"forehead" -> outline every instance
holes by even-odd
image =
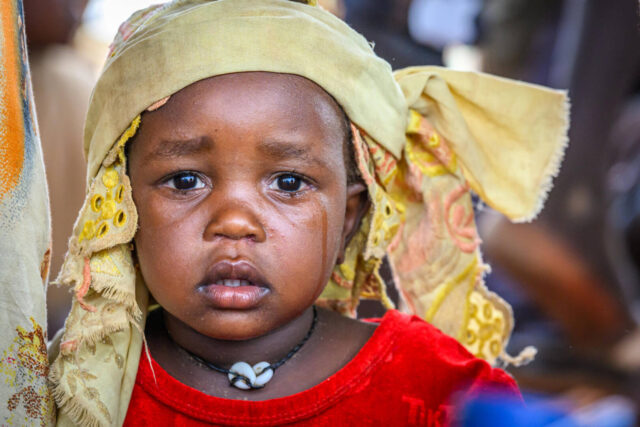
[[[314,82],[296,75],[262,72],[245,72],[218,76],[198,81],[172,95],[166,105],[155,111],[145,113],[140,134],[162,134],[180,137],[205,129],[209,126],[217,127],[230,126],[249,132],[256,132],[256,127],[264,135],[278,136],[279,132],[293,134],[314,134],[324,140],[333,141],[341,145],[347,131],[344,114],[334,99]],[[152,121],[152,127],[143,125]]]

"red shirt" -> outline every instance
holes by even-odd
[[[261,426],[287,424],[304,425],[358,426],[367,425],[414,425],[437,426],[446,425],[446,418],[451,415],[450,399],[456,391],[476,393],[484,390],[499,391],[515,396],[520,395],[514,380],[502,370],[492,368],[485,362],[471,355],[456,341],[417,317],[389,310],[369,340],[349,363],[329,378],[308,390],[290,396],[264,401],[248,401],[224,399],[204,394],[177,381],[152,360],[157,382],[154,379],[146,357],[141,357],[137,377],[124,426],[199,426],[212,425]]]

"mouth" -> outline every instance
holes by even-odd
[[[259,305],[261,300],[270,293],[271,287],[259,270],[246,261],[235,262],[229,261],[222,261],[213,265],[204,279],[198,286],[198,290],[214,308],[220,309],[241,310],[254,308]]]
[[[215,285],[222,286],[231,287],[250,286],[254,286],[253,283],[247,280],[229,279],[223,279],[223,280],[216,282]]]

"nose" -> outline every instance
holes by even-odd
[[[207,226],[204,236],[205,240],[214,240],[218,238],[225,238],[233,240],[241,240],[245,239],[257,242],[263,242],[266,238],[266,234],[259,219],[251,207],[242,202],[230,202],[217,209],[217,213],[213,215],[212,219]]]

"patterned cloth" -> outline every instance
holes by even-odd
[[[50,232],[47,189],[39,137],[37,133],[25,43],[21,0],[0,1],[0,325],[0,425],[49,425],[53,423],[54,404],[47,385],[48,365],[46,343],[45,288],[48,277],[50,246]]]
[[[69,245],[69,252],[57,281],[74,288],[76,296],[51,376],[61,424],[118,425],[124,421],[140,358],[148,296],[146,286],[134,268],[130,246],[138,221],[126,169],[125,144],[136,132],[142,112],[195,81],[222,74],[255,70],[296,74],[316,82],[335,98],[351,119],[357,163],[373,204],[347,249],[345,262],[336,267],[319,303],[352,316],[360,298],[375,298],[391,306],[378,270],[384,256],[389,255],[399,289],[409,310],[460,340],[472,353],[494,363],[499,358],[510,360],[503,351],[512,327],[512,314],[506,303],[485,288],[481,277],[486,269],[481,259],[470,191],[477,193],[485,202],[515,220],[528,220],[537,213],[559,164],[566,141],[567,109],[565,93],[474,73],[457,72],[435,67],[417,67],[392,73],[389,64],[377,57],[367,41],[334,16],[314,5],[284,0],[182,0],[140,11],[122,25],[92,98],[84,136],[88,163],[88,193]]]

